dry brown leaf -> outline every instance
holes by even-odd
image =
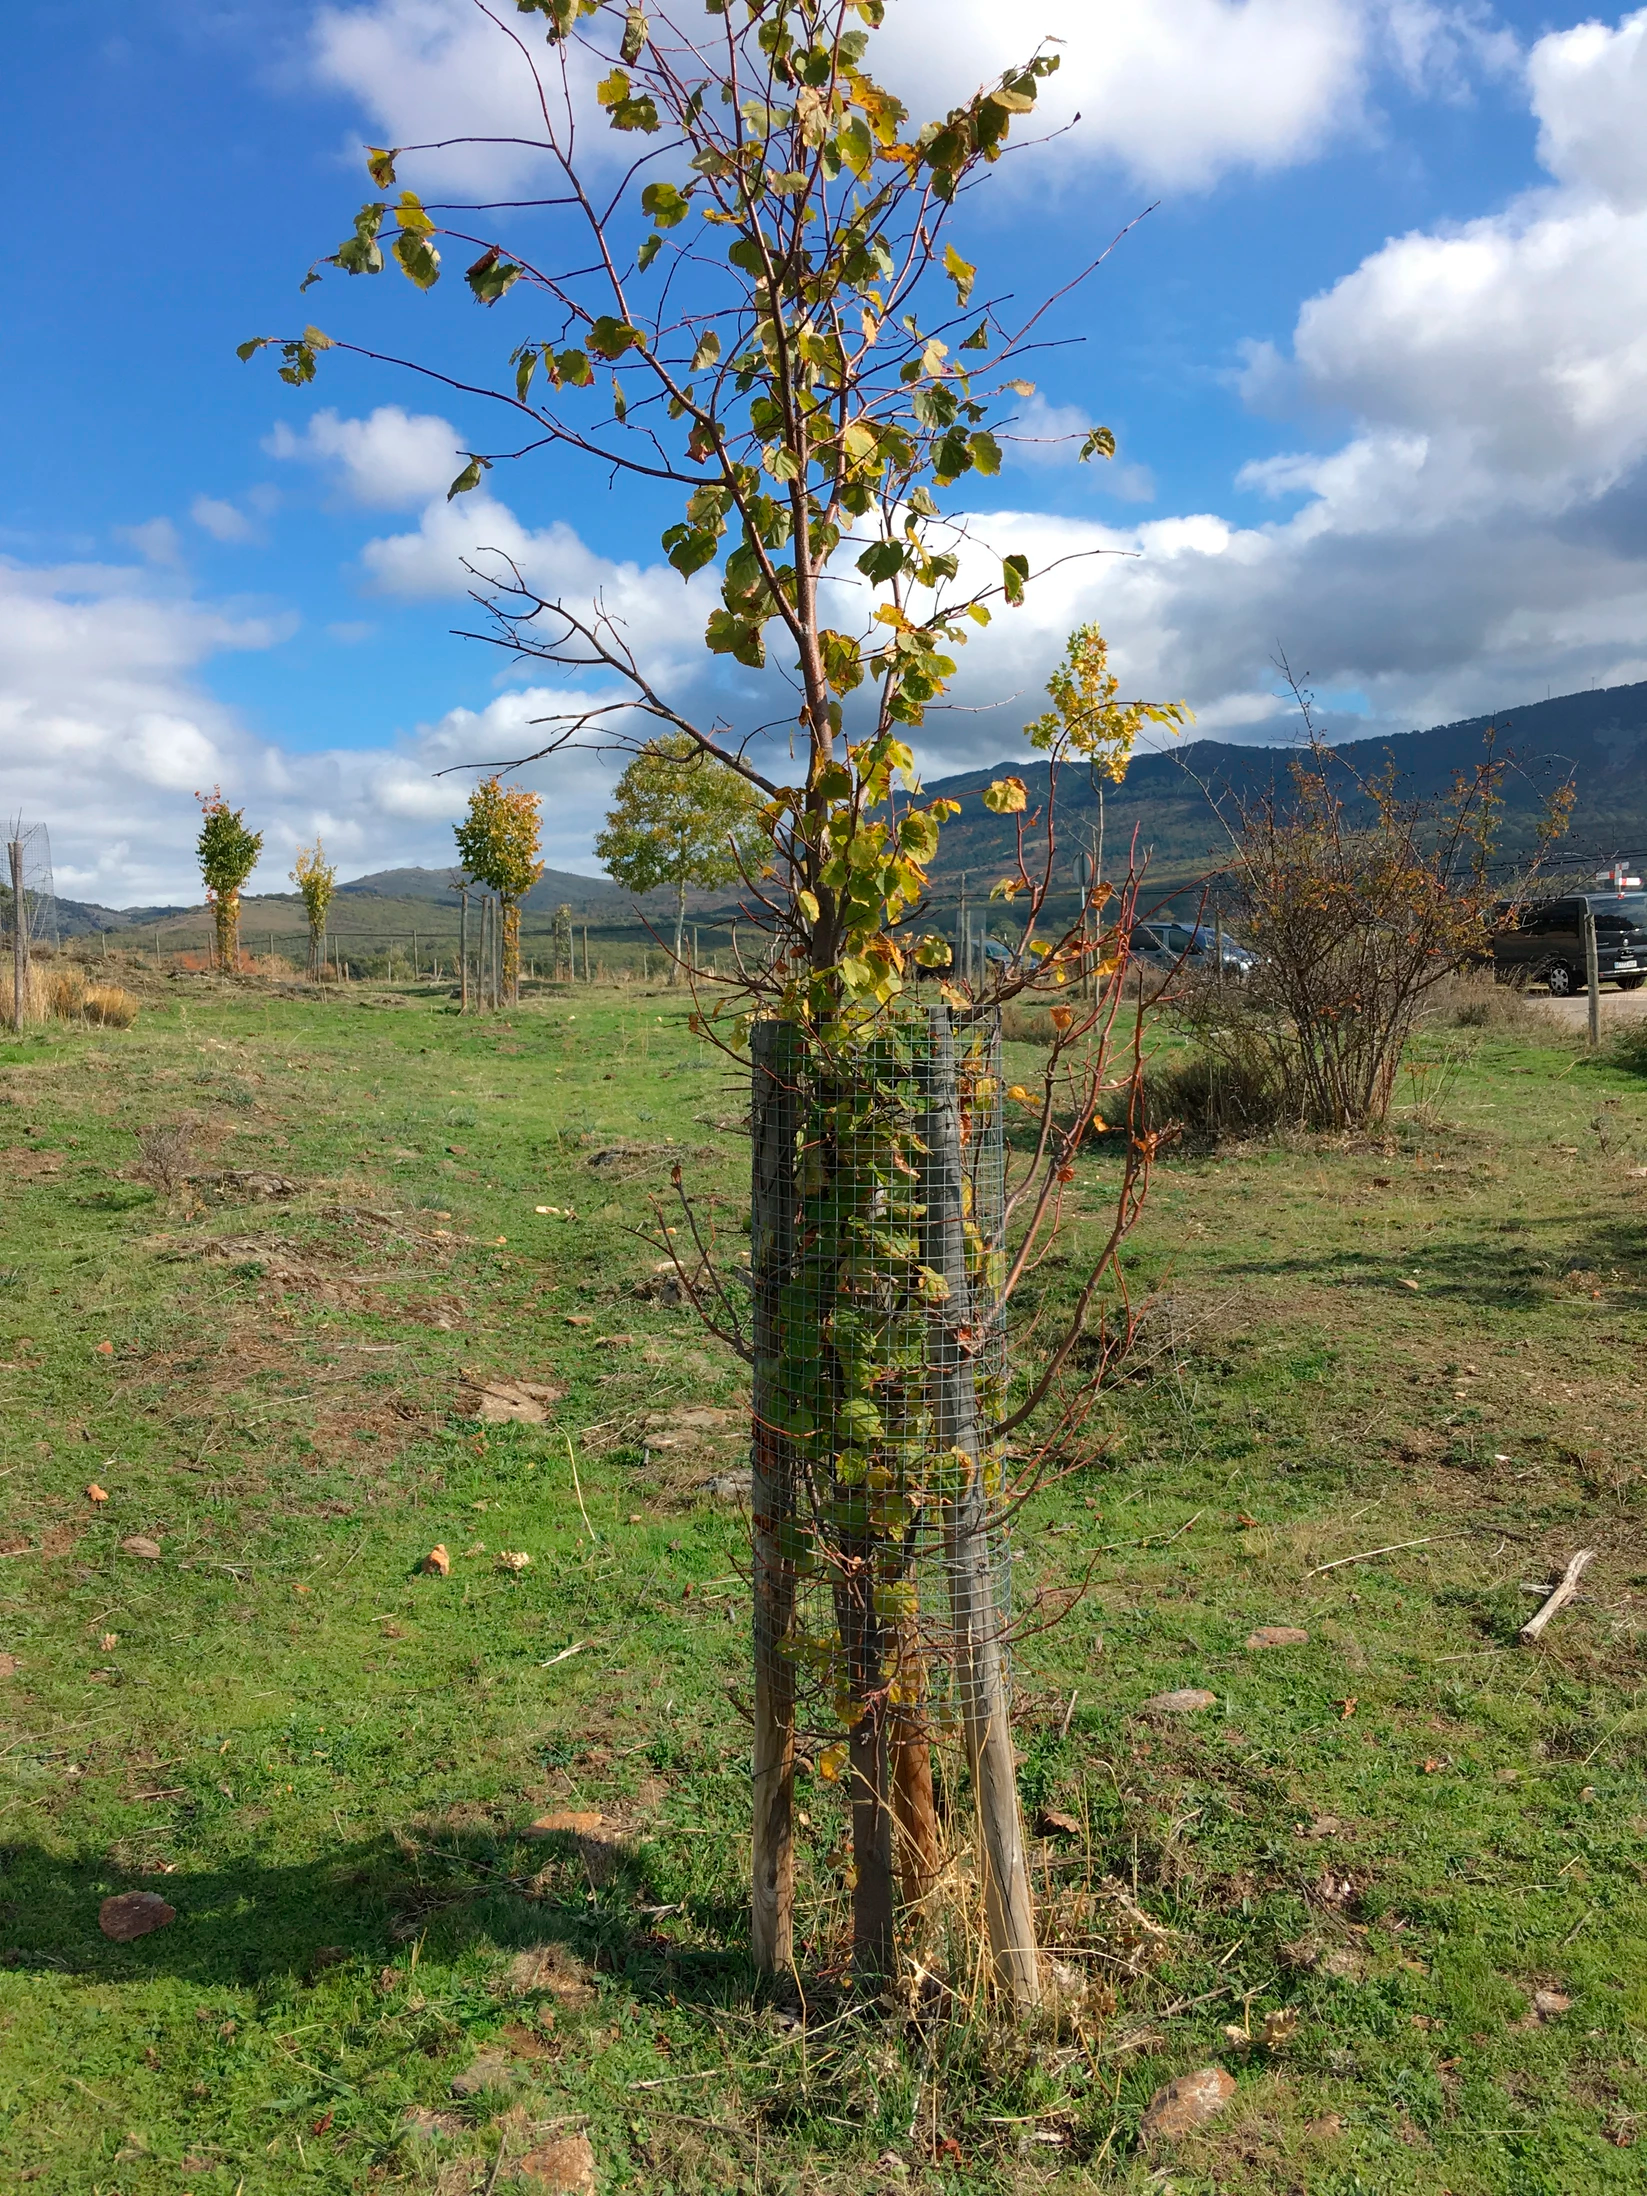
[[[103,1901],[99,1909],[99,1927],[105,1936],[118,1943],[129,1942],[170,1924],[175,1918],[175,1909],[154,1893],[138,1890],[112,1896]]]
[[[162,1559],[162,1548],[153,1540],[141,1535],[133,1535],[124,1538],[120,1544],[122,1549],[130,1555],[145,1560],[152,1561]]]
[[[443,1577],[450,1575],[451,1561],[449,1552],[444,1544],[437,1544],[423,1558],[419,1567],[425,1574]]]
[[[107,1502],[109,1498],[107,1491],[94,1480],[85,1487],[85,1496],[96,1506]]]

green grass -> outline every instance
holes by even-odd
[[[678,1158],[735,1250],[746,1221],[739,1077],[693,1044],[678,996],[595,993],[466,1024],[431,998],[315,1004],[204,986],[155,992],[130,1034],[57,1029],[0,1043],[0,1652],[0,2037],[0,2184],[77,2193],[475,2190],[552,2135],[586,2127],[606,2190],[1162,2188],[1136,2137],[1144,2103],[1172,2074],[1217,2061],[1238,2075],[1236,2101],[1169,2161],[1178,2191],[1539,2195],[1647,2185],[1647,1719],[1641,1391],[1647,1095],[1628,1073],[1493,1030],[1425,1039],[1435,1070],[1383,1143],[1281,1140],[1163,1164],[1127,1272],[1146,1313],[1137,1354],[1093,1419],[1093,1461],[1034,1501],[1017,1531],[1017,1605],[1091,1573],[1075,1614],[1016,1652],[1024,1798],[1082,1825],[1036,1847],[1047,1933],[1084,1987],[1033,2034],[854,2010],[844,1983],[839,1795],[803,1785],[804,2028],[754,1987],[744,1956],[747,1753],[741,1516],[693,1489],[738,1459],[743,1367],[680,1311],[636,1296],[658,1255],[640,1236]],[[259,1202],[230,1180],[168,1208],[134,1177],[137,1126],[187,1120],[202,1171],[284,1175],[297,1194]],[[1532,1594],[1582,1544],[1601,1554],[1539,1653],[1514,1644]],[[473,1382],[491,1375],[563,1387],[545,1425],[477,1425]],[[138,1887],[176,1906],[174,1924],[125,1947],[98,1932],[99,1901]],[[548,1809],[600,1811],[622,1843],[520,1835]],[[1189,1719],[1141,1715],[1146,1697],[1195,1684],[1218,1704]],[[1286,2043],[1242,2052],[1224,2034],[1294,2011]],[[475,2059],[509,2068],[508,2089],[451,2094]],[[548,1944],[561,1964],[515,1990],[510,1962]],[[1247,1650],[1260,1624],[1305,1627],[1307,1646]],[[1093,1161],[1078,1236],[1103,1213],[1104,1164]],[[1406,1540],[1425,1544],[1325,1571],[1334,1558]],[[689,1404],[724,1408],[721,1424],[673,1424]],[[439,1541],[451,1575],[418,1571]]]

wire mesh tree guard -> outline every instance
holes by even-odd
[[[1022,2004],[1038,1998],[1038,1965],[1007,1709],[1006,1628],[1009,1568],[997,1508],[1003,1460],[990,1439],[1005,1393],[1002,1117],[998,1017],[944,1006],[903,1008],[856,1036],[826,1041],[783,1020],[762,1021],[753,1030],[754,1550],[754,1950],[757,1964],[776,1971],[792,1964],[794,1762],[799,1731],[838,1735],[821,1762],[845,1771],[852,1812],[854,1943],[860,1971],[884,1979],[894,1968],[894,1878],[916,1900],[937,1862],[929,1746],[935,1731],[961,1740],[978,1810],[978,1869],[997,1980]]]

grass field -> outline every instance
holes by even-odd
[[[600,2190],[1143,2190],[1547,2196],[1647,2189],[1647,1551],[1640,1351],[1647,1342],[1647,1086],[1534,1026],[1432,1031],[1387,1141],[1262,1143],[1164,1164],[1127,1270],[1148,1311],[1136,1361],[1099,1407],[1095,1461],[1032,1504],[1015,1535],[1019,1595],[1092,1572],[1076,1614],[1018,1650],[1015,1698],[1026,1810],[1069,1819],[1034,1848],[1062,2008],[1032,2035],[856,2007],[844,1977],[839,1793],[803,1783],[804,2018],[755,1991],[747,1966],[744,1518],[701,1483],[739,1465],[743,1367],[657,1294],[642,1227],[677,1158],[736,1247],[746,1223],[744,1091],[688,1034],[679,995],[588,992],[465,1023],[443,997],[383,991],[323,1002],[171,983],[126,1034],[58,1026],[0,1042],[0,1709],[0,2186],[117,2196],[579,2186],[586,2136]],[[1224,2114],[1171,2150],[1139,2147],[1142,2107],[1170,2076],[1219,2063],[1238,2081]],[[197,1182],[169,1199],[137,1178],[138,1128],[183,1124]],[[99,1932],[99,1902],[130,1890],[163,1896],[176,1920],[129,1944]],[[1599,1555],[1537,1652],[1515,1632],[1577,1547]],[[480,1389],[506,1379],[561,1390],[541,1423],[480,1423]],[[1198,1714],[1144,1713],[1149,1697],[1192,1686],[1216,1697]],[[1305,1643],[1249,1647],[1258,1626],[1298,1627]],[[1081,1198],[1096,1227],[1106,1188],[1098,1160]],[[587,1819],[559,1833],[521,1834],[555,1811]]]

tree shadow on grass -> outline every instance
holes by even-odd
[[[1321,1285],[1382,1290],[1401,1297],[1415,1281],[1420,1299],[1449,1301],[1486,1309],[1528,1312],[1572,1297],[1574,1274],[1584,1277],[1585,1289],[1596,1288],[1610,1310],[1647,1308],[1647,1225],[1585,1211],[1539,1220],[1526,1238],[1479,1232],[1403,1246],[1397,1254],[1347,1246],[1269,1258],[1249,1257],[1230,1261],[1225,1270],[1232,1276],[1253,1280],[1307,1280]]]
[[[113,1869],[103,1854],[64,1854],[30,1842],[0,1846],[0,1967],[61,1973],[99,1982],[169,1977],[205,1985],[247,1987],[312,1979],[331,1967],[392,1965],[416,1944],[422,1960],[451,1961],[481,1950],[503,1957],[542,1946],[561,1946],[590,1969],[618,1977],[637,1998],[662,2002],[747,2003],[756,1988],[747,1953],[747,1914],[725,1903],[690,1898],[671,1937],[659,1932],[652,1864],[644,1847],[612,1847],[595,1865],[576,1835],[530,1841],[465,1829],[398,1838],[384,1833],[293,1862],[247,1858],[216,1868],[180,1868],[169,1874]],[[176,1910],[173,1922],[129,1943],[113,1943],[99,1929],[99,1907],[111,1894],[151,1891]]]

